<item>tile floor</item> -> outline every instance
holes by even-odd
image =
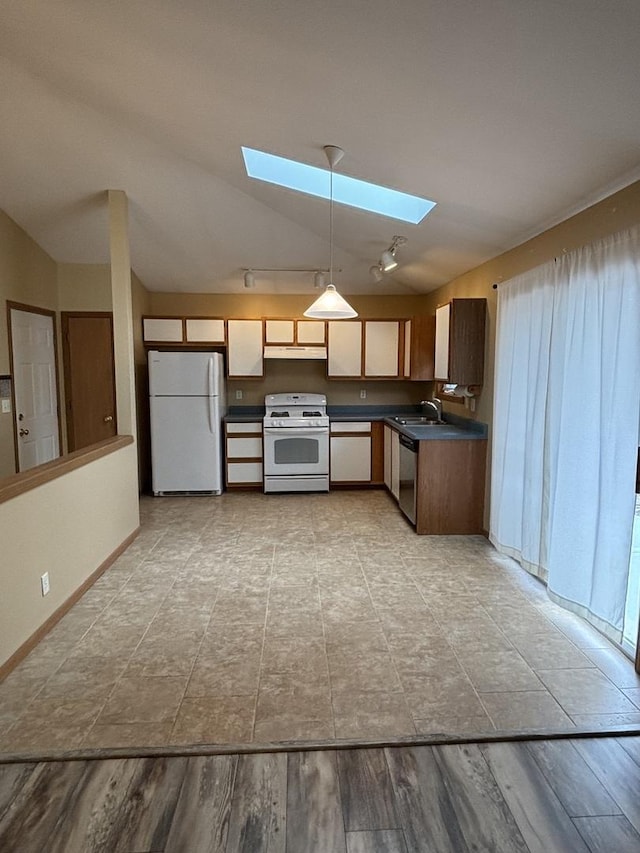
[[[144,498],[141,504],[142,530],[138,538],[0,687],[0,754],[82,748],[407,738],[415,735],[591,729],[627,724],[640,727],[640,680],[629,661],[586,623],[550,602],[542,585],[480,537],[416,537],[386,493],[379,491],[337,492],[324,495],[227,494],[216,498]]]

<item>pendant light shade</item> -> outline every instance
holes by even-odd
[[[337,291],[333,284],[328,284],[325,290],[311,306],[304,312],[304,316],[319,319],[345,319],[357,317],[357,313],[341,295]]]
[[[333,282],[333,173],[335,165],[344,157],[344,151],[336,146],[326,145],[324,149],[330,168],[330,250],[329,283],[324,291],[304,313],[305,317],[316,319],[345,319],[357,317],[357,313],[337,291]]]

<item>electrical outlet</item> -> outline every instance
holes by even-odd
[[[243,391],[239,389],[235,391],[235,399],[238,400],[242,400],[243,398]]]
[[[11,400],[8,398],[3,398],[1,402],[1,409],[2,413],[11,413]]]
[[[41,575],[41,588],[42,596],[46,596],[50,590],[50,585],[49,574],[50,573],[46,572]]]
[[[367,395],[367,391],[365,389],[361,389],[360,392],[360,399],[366,399]]]

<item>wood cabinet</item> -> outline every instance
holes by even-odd
[[[434,378],[439,381],[464,385],[481,385],[483,380],[486,310],[486,299],[452,299],[450,302],[436,309],[435,326],[435,359]]]
[[[262,378],[264,373],[263,362],[263,324],[261,320],[229,319],[227,323],[227,374],[229,378]]]
[[[404,354],[403,377],[415,381],[429,381],[434,379],[435,320],[435,316],[417,316],[404,322]]]
[[[262,421],[237,423],[229,422],[225,423],[225,437],[226,479],[227,488],[263,488],[263,462]]]
[[[482,533],[484,502],[486,452],[487,441],[483,439],[434,440],[419,441],[417,476],[417,504],[416,533],[423,534],[469,535]]]
[[[327,322],[328,348],[327,373],[328,377],[341,378],[361,378],[362,372],[362,320],[340,320]]]
[[[335,484],[358,484],[371,483],[372,477],[372,445],[371,422],[335,422],[330,425],[330,483]]]

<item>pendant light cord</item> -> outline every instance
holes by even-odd
[[[331,165],[330,174],[330,280],[329,284],[333,284],[333,165]]]

